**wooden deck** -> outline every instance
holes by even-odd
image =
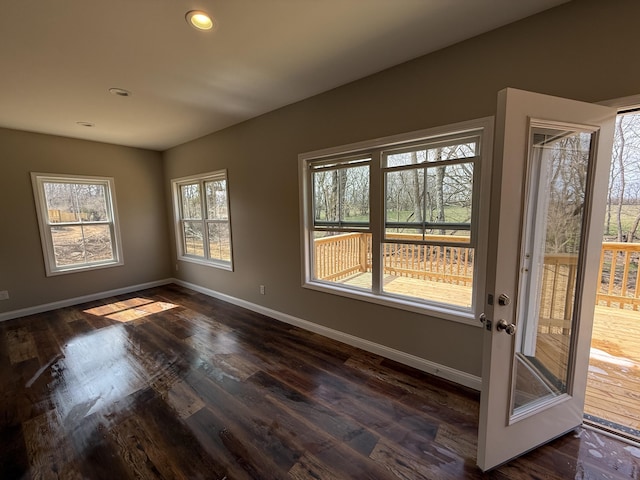
[[[455,285],[415,278],[389,275],[384,275],[384,291],[391,294],[415,297],[436,302],[458,305],[464,307],[470,307],[472,303],[472,287],[465,285]],[[342,283],[370,290],[372,281],[371,278],[372,274],[368,272],[355,275],[343,281]]]
[[[585,412],[586,418],[592,422],[604,424],[610,429],[640,439],[640,311],[601,306],[597,306],[595,312]],[[408,294],[437,301],[449,302],[453,299],[459,303],[470,302],[471,294],[471,287],[449,285],[439,282],[431,282],[410,278],[385,276],[385,289],[400,294]],[[344,283],[365,288],[371,284],[371,274],[366,273],[347,279]],[[556,343],[566,339],[562,334],[548,334],[549,340]],[[552,358],[544,362],[549,368],[553,363]],[[393,283],[393,290],[389,288]]]
[[[640,312],[601,306],[597,306],[595,312],[585,414],[611,422],[616,425],[610,425],[615,430],[619,430],[636,438],[640,438]]]

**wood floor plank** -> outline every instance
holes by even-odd
[[[264,390],[253,382],[239,383],[229,378],[220,378],[214,375],[209,377],[218,384],[229,395],[242,402],[242,405],[234,404],[232,410],[223,411],[225,417],[231,419],[236,418],[236,423],[245,424],[245,430],[251,431],[256,443],[271,456],[276,458],[290,451],[288,458],[289,463],[298,462],[301,457],[301,451],[314,456],[314,465],[318,468],[319,462],[323,465],[322,471],[330,465],[341,465],[343,473],[352,470],[359,472],[366,471],[367,457],[354,457],[350,449],[363,450],[362,440],[370,437],[363,437],[357,434],[362,430],[359,426],[356,435],[348,435],[345,443],[338,442],[332,434],[336,432],[325,424],[312,421],[315,415],[310,415],[305,410],[312,407],[302,407],[302,413],[289,411],[280,398],[265,394]],[[222,400],[213,393],[202,393],[219,409],[224,405],[228,405],[229,401]],[[364,447],[367,453],[372,448],[370,443]],[[257,412],[264,412],[264,416],[257,416]],[[293,470],[301,474],[299,466]],[[332,426],[335,420],[331,419]]]
[[[2,477],[9,479],[18,479],[29,478],[30,467],[22,428],[22,424],[5,425],[1,427],[3,448],[0,449],[0,461]]]
[[[0,478],[216,479],[220,480],[277,479],[492,479],[639,478],[640,449],[580,429],[484,475],[475,465],[479,393],[375,355],[175,285],[167,285],[0,323]],[[605,378],[611,392],[597,393],[605,404],[622,379],[611,375]],[[623,411],[635,403],[637,396],[631,393],[612,410]]]
[[[552,444],[555,451],[566,456],[566,462],[574,461],[583,466],[586,478],[587,473],[592,472],[592,478],[640,478],[640,448],[633,445],[623,445],[621,449],[617,448],[618,440],[605,435],[601,432],[589,429],[581,429],[573,433],[555,440]],[[529,456],[528,461],[535,461],[535,456]],[[548,456],[549,452],[539,452]]]
[[[314,456],[306,452],[288,472],[289,477],[296,480],[341,480],[341,475],[333,470]]]
[[[133,478],[124,457],[119,454],[118,446],[108,431],[110,424],[101,413],[95,413],[81,417],[72,430],[73,434],[67,437],[76,457],[81,457],[85,460],[77,464],[83,478],[100,479],[108,480],[116,478],[120,480],[127,480]]]
[[[75,456],[68,442],[69,438],[64,435],[60,419],[55,411],[50,411],[23,423],[24,438],[30,465],[31,477],[45,479],[56,479],[63,478],[73,480],[81,480],[82,476],[79,463],[75,461]]]
[[[134,417],[130,417],[115,425],[109,429],[109,434],[113,439],[118,449],[120,457],[126,466],[130,476],[133,478],[177,478],[178,472],[173,472],[170,465],[165,465],[162,461],[161,455],[159,465],[154,464],[146,450],[150,450],[147,446],[152,443],[147,439],[143,437],[145,433]]]
[[[36,357],[12,366],[13,373],[17,376],[18,380],[11,389],[11,393],[15,402],[15,412],[19,421],[26,421],[54,409],[55,405],[53,401],[46,393],[49,392],[50,386],[53,381],[51,369],[46,365],[42,367]]]
[[[20,327],[18,328],[13,328],[6,331],[6,342],[11,363],[14,364],[37,357],[37,349],[33,337],[26,327]]]
[[[451,474],[440,467],[452,459],[446,453],[438,455],[434,455],[430,452],[421,458],[410,454],[404,449],[400,448],[395,444],[389,441],[381,440],[376,446],[370,456],[399,478],[410,480],[454,480],[458,478],[455,474]]]
[[[206,372],[191,372],[186,380],[208,405],[207,412],[209,419],[216,419],[214,423],[220,426],[217,433],[226,449],[233,448],[233,458],[237,460],[247,472],[253,474],[263,465],[270,471],[287,471],[300,455],[302,449],[296,441],[295,431],[302,428],[297,422],[293,425],[281,416],[279,411],[272,408],[263,392],[258,391],[243,383],[238,383],[231,379],[219,376]],[[250,456],[243,457],[238,454],[252,451]],[[199,412],[196,418],[200,418],[204,414]],[[243,444],[239,439],[245,439]]]
[[[248,380],[261,388],[269,397],[274,399],[290,412],[305,420],[328,433],[335,438],[343,442],[367,457],[379,439],[379,437],[338,411],[330,410],[318,402],[265,373],[260,372]]]
[[[225,429],[225,421],[220,419],[207,408],[203,408],[187,419],[186,422],[192,432],[207,453],[221,463],[229,479],[248,480],[252,480],[251,472],[252,468],[246,468],[242,461],[239,462],[237,458],[229,454],[229,451],[220,433]]]
[[[299,392],[311,397],[325,408],[338,411],[361,426],[383,432],[386,437],[401,444],[407,436],[418,437],[428,441],[434,438],[440,423],[394,400],[380,399],[371,391],[362,379],[348,381],[342,377],[334,375],[323,369],[312,368],[307,366],[293,370],[268,371],[270,375]]]
[[[162,478],[183,478],[192,479],[223,478],[227,475],[224,467],[220,462],[208,455],[184,422],[176,416],[171,408],[162,401],[151,388],[134,394],[137,398],[135,405],[135,419],[139,426],[137,432],[146,432],[145,436],[138,439],[154,465],[163,466],[163,470],[169,468],[172,473],[164,472]]]

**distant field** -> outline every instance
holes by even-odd
[[[625,233],[629,232],[632,227],[636,217],[640,212],[640,205],[623,205],[622,209],[621,220],[623,232]],[[605,223],[604,240],[615,240],[618,234],[617,221],[617,206],[613,204],[611,214],[611,219],[608,231],[606,222],[607,216],[605,216]],[[640,231],[636,233],[636,237],[640,237]],[[640,238],[636,238],[635,241],[640,241]]]
[[[445,209],[445,221],[456,223],[469,221],[469,215],[470,209],[464,207],[448,206]],[[390,221],[394,221],[405,222],[414,220],[412,211],[406,210],[396,211],[398,210],[387,209],[387,219]],[[354,214],[347,217],[345,220],[353,222],[365,222],[369,220],[368,216],[364,215],[356,215]]]

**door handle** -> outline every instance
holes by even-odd
[[[514,335],[516,331],[516,326],[513,322],[508,324],[505,320],[501,319],[496,323],[496,328],[498,332],[504,331],[506,334],[510,335]]]

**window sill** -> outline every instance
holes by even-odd
[[[302,284],[304,288],[341,296],[398,309],[412,312],[436,318],[465,324],[480,327],[481,325],[476,319],[476,317],[472,309],[458,308],[446,305],[428,304],[418,301],[412,301],[411,299],[398,297],[387,294],[374,294],[365,290],[357,290],[350,288],[343,288],[339,286],[315,281],[309,281]]]
[[[208,260],[196,257],[192,257],[183,255],[177,257],[177,260],[201,265],[220,269],[229,271],[233,271],[233,266],[231,262],[217,261]]]
[[[112,261],[108,262],[80,265],[54,269],[48,268],[46,273],[47,277],[67,274],[84,272],[102,269],[107,268],[120,266],[124,265],[124,261]]]

